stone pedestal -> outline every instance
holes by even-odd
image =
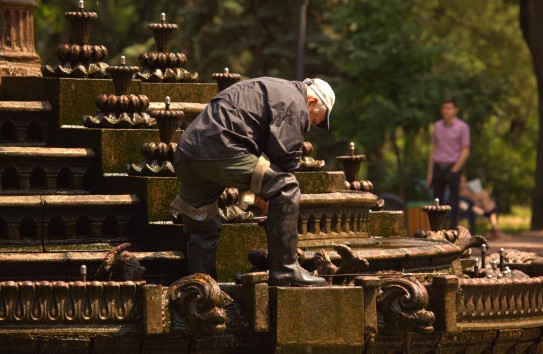
[[[34,40],[34,18],[33,13],[38,4],[33,0],[0,0],[0,76],[41,76],[40,65],[40,58],[35,49]]]

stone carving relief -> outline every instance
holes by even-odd
[[[452,243],[456,245],[461,248],[463,252],[473,247],[481,246],[482,244],[486,244],[487,240],[483,236],[477,235],[471,235],[468,229],[462,226],[458,226],[456,230],[449,230],[431,231],[419,230],[415,233],[415,237],[421,238],[425,238],[435,240],[447,241]]]
[[[137,323],[141,318],[141,290],[145,282],[83,282],[79,281],[75,282],[50,282],[46,281],[38,282],[27,281],[23,282],[0,282],[0,324],[9,325],[46,324],[52,325],[63,324],[86,324],[90,325],[120,323]]]
[[[131,247],[131,243],[124,243],[115,247],[107,253],[95,274],[95,280],[101,280],[130,281],[142,280],[146,269],[141,266],[137,258],[131,253],[126,250]]]
[[[202,336],[222,333],[226,331],[227,315],[225,308],[233,302],[232,298],[222,291],[216,281],[206,274],[194,274],[182,278],[170,285],[168,292],[168,297],[172,317],[177,317],[180,323],[180,330],[185,333],[192,336]]]
[[[433,312],[426,310],[429,304],[429,297],[426,288],[415,277],[389,274],[385,274],[380,276],[381,280],[381,291],[377,299],[378,312],[386,328],[397,330],[403,330],[426,333],[433,332],[433,324],[435,320],[435,316]]]

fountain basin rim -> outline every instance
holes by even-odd
[[[319,208],[317,207],[332,207],[337,208],[351,206],[356,206],[368,208],[373,207],[378,200],[378,197],[372,193],[359,191],[350,191],[346,190],[344,191],[338,192],[311,194],[302,194],[300,198],[300,206],[312,208],[311,207]]]
[[[303,243],[298,246],[304,250],[305,257],[311,259],[318,250],[322,248],[330,248],[339,244],[345,244],[355,251],[360,257],[365,258],[371,263],[371,260],[393,260],[413,258],[428,258],[444,256],[460,256],[463,252],[461,248],[451,243],[446,241],[426,239],[418,239],[399,237],[384,237],[371,239],[377,243],[364,242],[354,239],[332,240],[328,243],[312,244]],[[340,259],[339,255],[331,249],[328,253],[331,259]]]

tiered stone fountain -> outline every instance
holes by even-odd
[[[173,165],[174,155],[177,145],[173,140],[175,132],[184,116],[184,112],[180,110],[170,110],[171,101],[168,95],[165,100],[165,106],[164,110],[153,111],[153,114],[158,126],[160,137],[160,142],[147,142],[142,145],[141,152],[145,159],[139,165],[133,164],[127,165],[127,171],[129,175],[140,176],[152,176],[175,177],[175,171]]]
[[[102,78],[106,76],[106,70],[108,66],[104,61],[108,54],[107,48],[102,45],[89,45],[90,27],[90,23],[98,19],[97,13],[93,12],[88,12],[84,10],[84,0],[79,0],[79,10],[75,12],[66,12],[64,15],[69,22],[70,28],[70,43],[60,44],[57,49],[57,56],[60,62],[52,66],[47,64],[42,67],[43,76],[50,77],[79,77]]]
[[[83,123],[86,127],[93,128],[145,128],[154,126],[156,123],[146,111],[149,107],[149,100],[147,96],[143,95],[127,95],[129,89],[132,83],[132,76],[140,69],[135,66],[127,66],[124,55],[121,59],[121,65],[117,66],[111,66],[106,69],[107,73],[113,78],[113,83],[115,87],[115,95],[111,94],[101,94],[96,97],[96,105],[100,111],[93,115],[85,115],[83,118]]]
[[[158,140],[156,129],[89,129],[81,126],[80,118],[93,104],[93,97],[108,90],[110,80],[2,77],[0,88],[6,101],[0,101],[0,177],[0,353],[266,353],[277,352],[392,353],[542,353],[543,258],[527,253],[506,251],[486,256],[479,262],[464,256],[470,247],[486,244],[484,238],[470,235],[467,229],[423,231],[418,239],[398,237],[403,233],[403,214],[375,210],[379,199],[370,192],[350,187],[359,177],[346,177],[341,171],[309,171],[296,173],[302,190],[299,225],[301,263],[339,285],[316,288],[268,287],[266,272],[245,272],[238,283],[217,283],[207,275],[185,275],[183,250],[187,239],[180,226],[170,222],[170,202],[178,191],[177,178],[126,175],[125,166],[136,158],[141,142]],[[262,228],[255,222],[223,224],[217,264],[222,280],[231,281],[235,272],[243,272],[251,266],[245,258],[250,249],[266,245]],[[180,83],[137,83],[134,92],[148,96],[155,110],[163,110],[163,96],[172,96],[172,111],[182,108],[187,116],[194,116],[217,91],[217,85]],[[26,141],[24,133],[36,111],[41,114],[47,139]],[[350,161],[360,160],[351,148]],[[225,199],[234,199],[228,190]]]
[[[147,82],[194,82],[198,81],[198,73],[191,73],[183,68],[187,62],[186,54],[170,52],[170,44],[174,32],[178,30],[178,25],[166,22],[166,16],[163,12],[161,15],[161,22],[149,24],[148,27],[153,33],[155,38],[157,52],[145,53],[139,56],[139,61],[143,68],[134,77]]]
[[[212,74],[212,78],[217,81],[218,86],[218,90],[219,92],[240,81],[241,79],[241,75],[237,73],[231,73],[229,69],[225,67],[222,73],[216,73]]]

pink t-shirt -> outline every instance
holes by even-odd
[[[451,164],[456,162],[459,158],[463,147],[470,147],[470,129],[468,124],[456,117],[450,124],[446,124],[443,118],[436,123],[432,136],[432,142],[434,145],[433,160],[435,163],[446,164]]]

